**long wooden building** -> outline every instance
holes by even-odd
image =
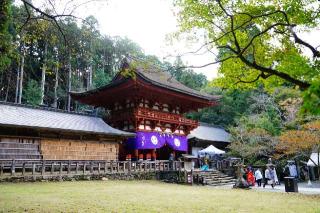
[[[109,116],[105,118],[106,122],[113,127],[126,131],[136,133],[136,137],[130,139],[125,143],[120,146],[120,159],[167,159],[172,152],[177,155],[188,152],[187,135],[199,125],[197,121],[188,119],[183,116],[186,112],[196,111],[202,108],[216,105],[218,98],[189,88],[180,83],[166,72],[153,67],[140,65],[127,60],[125,60],[120,71],[115,77],[110,84],[94,90],[78,93],[76,92],[72,93],[72,98],[80,102],[97,107],[103,107],[109,112]]]
[[[18,159],[33,160],[37,159],[52,160],[118,160],[119,144],[129,137],[134,137],[134,134],[115,129],[106,124],[101,118],[83,114],[72,113],[56,110],[10,104],[0,103],[0,160],[11,159]]]

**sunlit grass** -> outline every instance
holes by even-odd
[[[26,183],[0,183],[0,212],[21,212],[25,211],[30,212],[195,212],[283,212],[320,212],[320,196],[310,196],[298,194],[275,193],[243,190],[217,189],[209,187],[197,186],[190,186],[171,184],[167,184],[154,181],[81,181],[77,182],[48,182]]]

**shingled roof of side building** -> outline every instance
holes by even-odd
[[[89,134],[106,135],[115,136],[132,137],[136,134],[123,131],[113,128],[107,124],[99,117],[88,115],[83,114],[66,112],[61,110],[49,109],[44,109],[39,107],[23,106],[24,105],[11,104],[0,102],[0,127],[10,127],[29,128],[41,130],[48,130],[64,132],[69,132]]]
[[[230,143],[230,134],[227,132],[222,128],[218,127],[205,123],[200,122],[198,127],[190,132],[191,133],[187,136],[188,138],[189,139],[196,138],[200,140],[207,141],[214,141],[219,142]]]

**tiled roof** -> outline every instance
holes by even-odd
[[[200,124],[196,129],[192,130],[188,136],[187,135],[188,139],[195,138],[202,140],[210,141],[225,142],[230,142],[230,134],[223,129],[221,128],[215,127],[205,123],[200,123]]]
[[[59,111],[30,107],[0,103],[0,126],[21,127],[52,130],[66,132],[74,132],[94,134],[108,135],[123,136],[127,137],[134,136],[134,134],[123,131],[113,128],[104,122],[101,118],[82,114],[70,113]]]
[[[213,96],[203,92],[192,89],[179,82],[168,73],[164,71],[153,69],[138,68],[136,72],[140,76],[147,81],[155,85],[162,87],[179,92],[181,92],[190,95],[202,98],[209,100],[216,100],[220,98],[217,96]]]
[[[209,94],[192,89],[186,86],[175,79],[169,73],[159,69],[159,68],[149,66],[149,67],[144,66],[140,66],[135,68],[135,73],[144,80],[154,85],[171,90],[200,98],[210,101],[216,101],[221,97],[217,96],[209,95]],[[73,97],[79,97],[84,96],[108,89],[116,86],[126,81],[131,77],[123,78],[118,78],[119,75],[121,75],[121,70],[112,81],[112,82],[106,85],[96,89],[84,92],[71,92]],[[122,67],[122,71],[125,67],[129,67],[131,62],[124,60]]]

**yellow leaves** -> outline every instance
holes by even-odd
[[[283,133],[279,138],[279,143],[276,147],[276,150],[283,153],[288,155],[296,153],[300,151],[313,150],[315,146],[320,145],[320,120],[315,121],[304,124],[302,130],[289,130]]]
[[[320,135],[320,120],[315,120],[317,121],[313,121],[308,123],[302,126],[305,127],[303,128],[313,131],[319,131],[318,135],[319,133]]]

